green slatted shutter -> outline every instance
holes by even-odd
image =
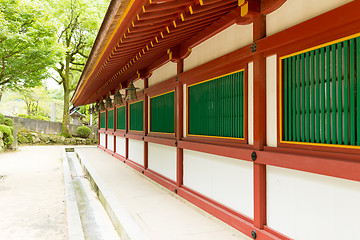
[[[174,133],[175,117],[175,96],[174,91],[162,95],[156,96],[151,98],[150,107],[150,118],[151,116],[150,125],[150,132],[170,133]]]
[[[108,113],[108,129],[114,129],[114,110],[109,110]]]
[[[100,128],[105,129],[106,127],[106,112],[101,112],[100,115]]]
[[[282,141],[346,145],[360,145],[360,93],[356,93],[360,86],[360,37],[351,38],[351,39],[327,45],[297,54],[286,56],[281,58],[282,92],[283,106],[282,113]]]
[[[125,106],[124,106],[117,108],[117,129],[121,130],[125,130],[126,117],[125,110]]]
[[[143,131],[143,101],[137,101],[139,102],[131,103],[130,106],[130,130],[139,131]]]
[[[245,107],[244,80],[244,70],[207,81],[192,85],[188,87],[188,134],[193,135],[244,139],[244,129],[245,115],[244,111]]]

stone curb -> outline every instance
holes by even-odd
[[[85,174],[88,178],[93,188],[96,193],[114,225],[117,232],[122,240],[147,240],[149,239],[130,214],[111,191],[107,188],[106,184],[101,177],[97,172],[80,152],[75,149],[75,153],[76,153],[82,166],[83,166]]]
[[[65,189],[66,195],[66,200],[67,216],[68,224],[69,240],[84,240],[83,228],[82,225],[75,192],[72,179],[71,177],[69,164],[66,152],[66,148],[62,151],[62,155],[64,174]]]

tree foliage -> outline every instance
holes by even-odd
[[[43,79],[47,79],[49,67],[54,64],[56,52],[58,52],[56,48],[56,28],[51,20],[51,16],[48,10],[49,6],[46,2],[35,0],[0,0],[0,95],[6,89],[14,89],[32,87],[40,85]]]
[[[61,57],[59,58],[55,69],[58,74],[54,79],[63,86],[64,94],[64,106],[62,126],[62,135],[67,137],[71,136],[68,128],[69,122],[70,93],[74,90],[92,47],[94,41],[107,6],[108,1],[76,0],[51,0],[50,2],[53,7],[57,9],[55,14],[58,31],[57,33],[59,48],[61,51]],[[61,8],[57,7],[61,5]]]

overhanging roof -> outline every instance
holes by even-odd
[[[274,10],[286,0],[283,0],[188,0],[112,0],[96,40],[71,102],[76,106],[92,103],[104,98],[109,92],[114,93],[121,85],[125,88],[131,80],[146,76],[154,69],[170,60],[174,61],[184,58],[190,53],[192,48],[224,29],[235,23],[242,24],[252,23],[252,15],[261,13],[265,14]]]

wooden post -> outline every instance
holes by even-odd
[[[145,92],[144,97],[143,102],[144,100],[143,109],[143,135],[144,137],[147,136],[149,130],[148,127],[148,118],[149,120],[148,111],[148,96]],[[148,167],[148,142],[144,141],[144,169],[147,169]],[[144,78],[144,90],[147,88],[148,88],[148,77]]]
[[[254,55],[253,63],[254,65],[254,79],[253,88],[254,104],[253,108],[254,114],[254,150],[261,151],[265,145],[266,137],[266,61],[262,52]],[[256,159],[253,166],[254,184],[254,226],[262,230],[266,224],[266,165],[262,164],[257,164]],[[266,37],[266,19],[264,15],[259,14],[254,16],[253,27],[253,40],[256,44],[256,41]]]
[[[176,101],[175,99],[176,107],[175,121],[176,123],[176,140],[179,141],[182,139],[183,135],[183,86],[179,81],[176,86],[176,92],[175,90]],[[178,147],[178,144],[177,147],[177,179],[176,183],[179,188],[183,183],[183,149]],[[183,71],[183,59],[179,59],[177,62],[177,75],[181,74]]]

